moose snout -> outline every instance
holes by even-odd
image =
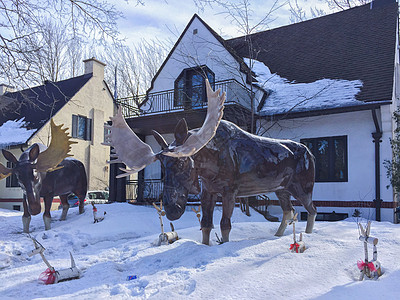
[[[172,221],[176,220],[180,218],[184,212],[185,208],[178,204],[171,204],[173,205],[168,205],[164,207],[166,214],[167,218],[171,221]]]
[[[41,205],[39,204],[31,204],[28,206],[28,210],[31,215],[36,215],[40,213],[41,211]]]
[[[32,215],[36,215],[40,213],[41,211],[40,197],[36,198],[34,194],[32,193],[30,193],[26,196],[27,200],[28,212]]]

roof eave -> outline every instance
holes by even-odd
[[[335,114],[351,112],[361,111],[379,108],[382,106],[392,104],[392,100],[385,100],[381,101],[377,101],[363,104],[359,105],[347,106],[331,108],[320,109],[305,111],[291,112],[287,113],[271,114],[267,114],[259,113],[259,118],[271,118],[273,120],[280,120],[301,118],[319,116]]]

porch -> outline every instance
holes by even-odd
[[[190,97],[185,97],[182,101],[181,96],[182,92],[178,89],[169,90],[131,97],[117,99],[118,104],[122,106],[123,115],[127,119],[136,117],[140,117],[157,114],[162,114],[176,112],[181,112],[186,110],[207,108],[207,102],[203,95],[197,94]],[[253,92],[235,79],[229,79],[231,80],[218,81],[211,84],[213,89],[216,90],[221,89],[221,92],[226,92],[226,98],[225,105],[230,105],[234,104],[239,105],[251,111],[251,97],[255,97]]]
[[[207,101],[204,93],[202,99],[184,98],[185,101],[177,101],[178,90],[168,90],[160,92],[140,96],[118,99],[118,104],[122,107],[122,111],[127,123],[138,136],[143,140],[147,135],[151,135],[151,131],[155,130],[162,134],[174,132],[175,126],[180,119],[185,118],[189,129],[201,127],[204,121],[207,111]],[[158,201],[162,196],[163,183],[161,179],[146,179],[143,171],[139,172],[137,180],[128,180],[124,178],[118,179],[114,177],[120,173],[119,168],[123,166],[112,164],[110,170],[110,200],[127,201],[149,202]],[[251,124],[251,98],[255,96],[255,93],[247,88],[236,80],[232,79],[230,80],[221,81],[211,84],[214,90],[222,89],[221,91],[226,93],[226,98],[223,118],[232,122],[248,130]],[[190,199],[194,201],[198,201],[199,197],[191,194]],[[136,108],[136,103],[141,103],[140,107]]]

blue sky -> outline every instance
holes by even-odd
[[[195,4],[193,0],[144,0],[144,5],[137,5],[135,0],[121,2],[116,6],[124,13],[125,18],[118,21],[120,33],[127,38],[129,44],[136,42],[143,38],[164,40],[169,39],[174,43],[194,13],[196,13],[218,33],[225,38],[233,37],[243,35],[238,32],[237,28],[226,15],[221,7],[215,6],[212,8],[208,7],[201,11]],[[252,15],[255,23],[261,19],[268,13],[275,1],[273,0],[252,0],[251,5]],[[290,23],[290,19],[289,6],[286,4],[272,15],[272,20],[268,27],[273,28],[285,25]],[[326,7],[324,0],[299,0],[298,3],[305,7]],[[279,3],[286,3],[283,0]]]

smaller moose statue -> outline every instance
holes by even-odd
[[[378,277],[382,275],[380,262],[377,259],[377,247],[378,239],[370,236],[370,230],[371,222],[368,223],[365,229],[364,229],[361,223],[358,223],[360,230],[361,234],[358,239],[364,243],[365,261],[357,261],[357,265],[360,270],[360,282],[366,276],[369,278],[373,278],[377,279]],[[368,261],[368,244],[373,244],[373,257],[372,261]]]
[[[59,196],[63,207],[62,215],[60,219],[65,221],[69,206],[67,197],[70,193],[74,193],[79,199],[79,213],[84,213],[84,201],[87,190],[87,179],[84,165],[80,161],[71,158],[69,152],[72,144],[77,143],[72,141],[66,132],[68,128],[62,129],[62,125],[57,126],[51,119],[51,142],[48,148],[42,144],[36,143],[31,146],[21,154],[19,160],[10,152],[3,149],[2,152],[6,159],[14,164],[14,168],[8,168],[0,163],[0,180],[6,178],[12,174],[16,175],[19,184],[23,191],[23,201],[24,213],[22,219],[24,232],[29,234],[29,226],[32,215],[38,215],[41,211],[41,205],[40,198],[43,197],[45,209],[43,216],[45,226],[45,230],[49,230],[51,219],[50,210],[54,196]]]

